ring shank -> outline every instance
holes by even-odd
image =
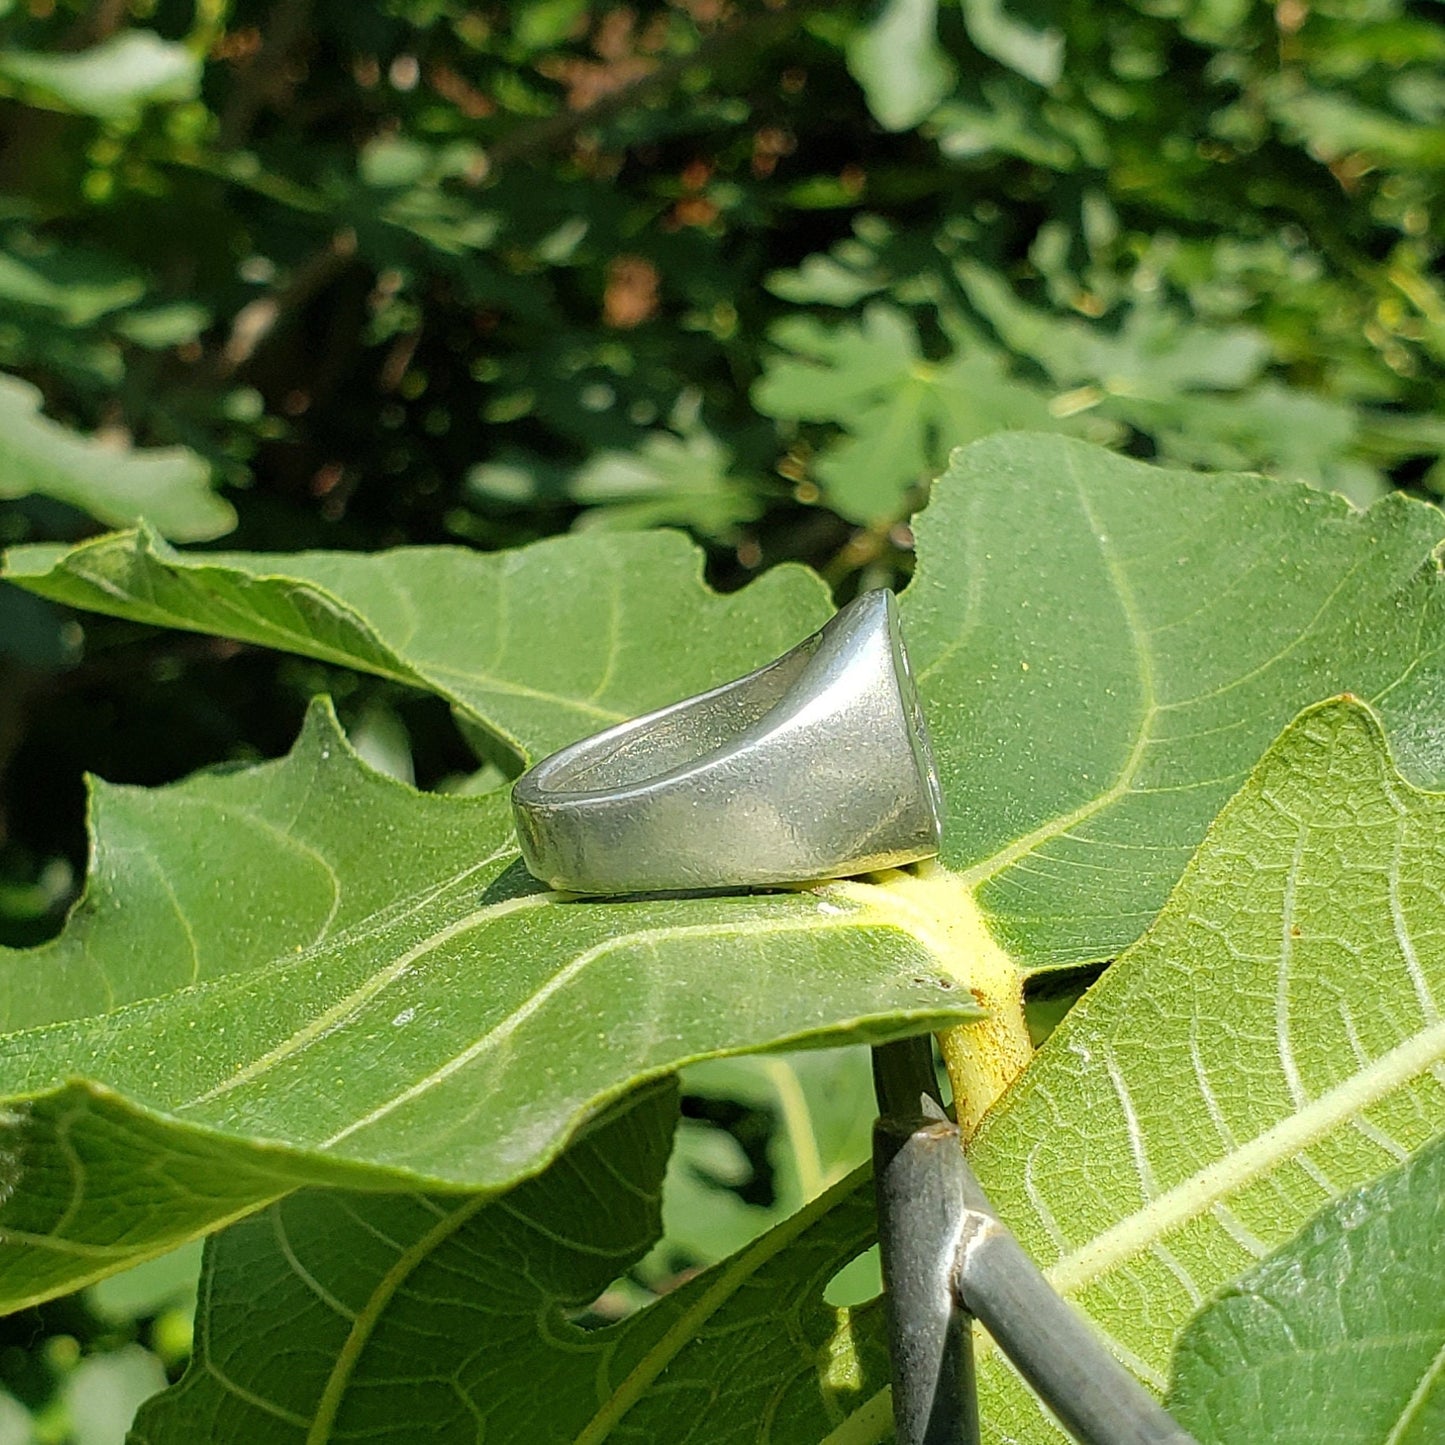
[[[642,784],[700,760],[729,745],[758,722],[786,695],[816,649],[816,634],[800,646],[750,675],[589,737],[554,756],[544,779],[544,788],[553,799],[562,794],[604,794]]]
[[[607,730],[555,754],[519,779],[512,798],[524,858],[531,872],[556,889],[589,895],[760,886],[870,871],[930,856],[937,851],[941,819],[931,755],[902,653],[896,608],[890,593],[867,593],[795,649],[746,677]]]

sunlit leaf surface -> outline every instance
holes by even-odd
[[[545,1168],[586,1120],[644,1080],[706,1055],[897,1036],[966,1017],[998,979],[1119,953],[1143,933],[1203,840],[1170,908],[1087,997],[993,1114],[975,1148],[979,1171],[1028,1244],[1146,1380],[1161,1387],[1174,1334],[1202,1298],[1287,1238],[1324,1200],[1373,1176],[1445,1123],[1436,1093],[1440,802],[1412,789],[1442,776],[1439,513],[1399,498],[1359,515],[1337,498],[1256,478],[1163,472],[1058,437],[991,439],[961,452],[917,524],[919,569],[902,605],[950,809],[942,864],[902,875],[755,896],[571,902],[542,893],[517,864],[504,794],[428,798],[365,771],[320,711],[288,760],[150,793],[100,789],[91,889],[60,941],[3,960],[11,1190],[0,1217],[8,1299],[36,1298],[206,1231],[306,1185],[495,1195]],[[440,694],[479,732],[529,758],[596,727],[747,670],[801,638],[824,613],[817,581],[787,568],[728,598],[707,591],[688,545],[673,536],[573,538],[491,557],[446,548],[384,555],[187,556],[138,535],[13,555],[14,578],[52,598],[342,661]],[[991,1411],[1026,1438],[1049,1438],[1035,1405],[995,1364],[984,1364]],[[814,1378],[790,1408],[801,1441],[820,1419],[854,1420]],[[863,1353],[844,1369],[863,1423],[888,1416]],[[819,1329],[835,1317],[781,1255],[776,1270]],[[802,1221],[832,1274],[858,1247],[828,1253],[828,1210]],[[1250,776],[1257,758],[1302,707],[1345,690],[1363,699],[1308,711]]]
[[[90,887],[63,937],[39,950],[0,955],[6,1138],[0,1272],[5,1298],[14,1304],[111,1271],[310,1182],[386,1189],[427,1182],[495,1192],[538,1170],[594,1110],[638,1083],[698,1057],[789,1044],[874,1040],[977,1015],[977,1004],[898,918],[851,898],[794,891],[750,896],[573,903],[539,889],[518,862],[506,796],[428,797],[370,772],[354,756],[321,705],[289,758],[251,770],[203,775],[166,790],[97,789],[96,850]]]
[[[1437,1140],[1392,1173],[1335,1201],[1292,1240],[1212,1301],[1186,1328],[1175,1358],[1170,1395],[1171,1410],[1204,1445],[1242,1445],[1265,1440],[1291,1445],[1328,1440],[1333,1445],[1425,1445],[1445,1432],[1445,1297],[1439,1285],[1445,1270],[1445,1144]]]
[[[1433,552],[1445,532],[1439,511],[1396,494],[1362,515],[1338,498],[1253,477],[1159,470],[1065,438],[995,436],[959,452],[917,521],[918,573],[902,599],[909,646],[949,803],[944,855],[1000,940],[1027,970],[1108,957],[1135,939],[1161,904],[1210,820],[1274,737],[1303,706],[1346,690],[1378,705],[1405,773],[1420,783],[1445,778],[1445,598]],[[280,556],[171,554],[136,534],[100,539],[72,550],[15,548],[6,575],[51,598],[154,623],[205,630],[355,666],[435,691],[527,757],[754,667],[800,638],[826,614],[817,581],[799,569],[778,569],[735,598],[708,594],[680,537],[580,537],[488,557],[456,549]]]
[[[1284,1243],[1329,1199],[1382,1173],[1445,1127],[1445,1027],[1433,1002],[1445,992],[1440,878],[1445,872],[1445,796],[1417,792],[1396,773],[1373,718],[1356,704],[1332,703],[1308,712],[1279,741],[1219,819],[1151,932],[1113,966],[1058,1029],[975,1143],[973,1161],[995,1203],[1059,1287],[1148,1385],[1164,1390],[1174,1337],[1207,1297]],[[541,1378],[560,1402],[553,1440],[639,1439],[858,1445],[888,1439],[891,1423],[879,1309],[832,1310],[822,1297],[829,1279],[871,1241],[871,1183],[855,1178],[631,1321],[565,1357],[553,1342],[487,1331],[487,1292],[474,1254],[450,1240],[427,1267],[474,1322],[449,1349],[488,1359],[491,1339],[524,1379]],[[291,1321],[308,1294],[309,1249],[326,1254],[334,1216],[315,1223],[295,1264],[259,1221],[212,1253],[219,1266],[235,1258],[279,1281],[276,1321]],[[1055,1445],[1064,1437],[985,1344],[981,1370],[984,1414],[1001,1438]],[[386,1350],[364,1351],[354,1378],[404,1379],[417,1400],[446,1399],[430,1343],[403,1363]],[[258,1334],[250,1285],[215,1268],[209,1317],[238,1342]],[[235,1386],[263,1393],[283,1388],[291,1356],[262,1331]],[[511,1399],[468,1395],[483,1422],[504,1420]],[[220,1406],[227,1389],[198,1368],[189,1387]],[[323,1358],[306,1369],[321,1375],[335,1356],[308,1330]],[[361,1238],[376,1203],[337,1239]],[[402,1331],[417,1307],[407,1299],[392,1309]],[[470,1440],[471,1414],[444,1436]],[[600,1359],[608,1386],[596,1393]]]

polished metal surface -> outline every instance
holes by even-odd
[[[894,596],[881,590],[866,593],[841,610],[824,628],[781,657],[747,676],[584,739],[543,760],[516,781],[512,800],[523,857],[530,872],[556,890],[595,895],[758,886],[851,875],[918,860],[938,852],[942,813],[935,766],[908,666]]]

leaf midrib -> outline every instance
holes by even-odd
[[[1075,1293],[1114,1266],[1266,1174],[1445,1059],[1445,1021],[1423,1029],[1249,1141],[1150,1200],[1145,1206],[1044,1270],[1056,1290],[1065,1294]]]
[[[617,1386],[588,1423],[573,1437],[573,1445],[600,1445],[668,1365],[692,1342],[703,1324],[722,1307],[760,1269],[834,1207],[836,1201],[851,1194],[868,1171],[866,1164],[747,1247],[707,1290],[659,1338]]]
[[[959,874],[961,885],[973,892],[1017,861],[1111,806],[1129,792],[1148,752],[1153,722],[1158,713],[1156,667],[1133,587],[1106,533],[1102,531],[1078,467],[1078,455],[1069,450],[1066,461],[1081,511],[1111,581],[1132,640],[1140,692],[1140,714],[1135,727],[1134,741],[1112,785],[1074,809],[1043,824]]]
[[[472,911],[431,934],[369,977],[359,986],[281,1042],[206,1091],[186,1101],[184,1108],[198,1107],[245,1085],[345,1024],[349,1018],[406,973],[420,959],[460,935],[510,913],[555,901],[556,894],[540,893],[509,899]]]
[[[1442,1344],[1432,1360],[1423,1372],[1383,1445],[1399,1445],[1406,1437],[1405,1433],[1417,1420],[1421,1411],[1430,1399],[1434,1386],[1445,1372],[1445,1343]]]
[[[387,1306],[411,1273],[422,1264],[439,1245],[458,1230],[491,1201],[488,1196],[480,1196],[467,1201],[445,1215],[429,1230],[403,1252],[371,1293],[362,1309],[358,1312],[328,1376],[306,1436],[306,1445],[325,1445],[331,1438],[332,1428],[357,1364]]]
[[[1132,746],[1112,784],[1070,811],[1045,822],[984,859],[958,872],[961,885],[975,891],[1039,848],[1090,820],[1129,794],[1150,747],[1154,722],[1160,714],[1221,696],[1256,679],[1314,636],[1318,623],[1363,566],[1363,558],[1347,568],[1284,647],[1216,689],[1164,704],[1158,701],[1156,669],[1152,650],[1147,640],[1151,630],[1145,626],[1131,582],[1107,535],[1101,528],[1078,465],[1079,457],[1070,449],[1064,458],[1086,523],[1108,573],[1132,640],[1141,692],[1141,710]],[[957,640],[917,674],[920,683],[952,657],[962,642]],[[1373,702],[1400,683],[1398,678],[1377,693]],[[1210,781],[1235,781],[1235,777]]]
[[[629,715],[596,705],[595,700],[561,694],[435,661],[420,660],[414,665],[403,662],[398,653],[350,604],[320,583],[273,574],[244,574],[213,564],[199,568],[151,556],[194,587],[187,573],[199,570],[220,570],[236,577],[241,585],[275,584],[291,587],[322,602],[345,617],[376,651],[394,659],[392,666],[374,657],[363,658],[266,617],[258,610],[244,611],[220,591],[208,593],[209,603],[241,619],[229,636],[249,636],[252,641],[258,632],[282,650],[328,662],[448,697],[490,732],[531,756],[503,725],[478,713],[474,705],[456,695],[443,681],[446,676],[484,689],[573,710],[607,724],[625,721]],[[68,564],[74,575],[101,593],[145,613],[151,623],[187,631],[209,631],[193,619],[140,596],[134,590],[115,586],[110,579],[74,561]]]
[[[887,889],[854,885],[876,896],[875,908],[861,908],[852,898],[832,916],[790,915],[743,921],[716,920],[701,924],[672,925],[632,931],[606,939],[580,952],[537,993],[531,994],[481,1037],[419,1081],[313,1148],[327,1150],[441,1081],[496,1044],[499,1029],[514,1030],[594,960],[640,941],[650,942],[677,937],[714,937],[721,934],[766,937],[792,932],[813,936],[848,929],[886,928],[898,932],[947,971],[948,959],[939,956],[939,944],[919,920],[890,905]],[[556,894],[538,893],[505,900],[469,912],[417,942],[283,1040],[201,1092],[171,1104],[166,1111],[178,1119],[257,1080],[310,1045],[332,1034],[423,957],[457,936],[487,924],[499,916],[522,909],[555,906]],[[388,910],[384,921],[388,926],[413,913],[465,877],[510,852],[509,847],[407,902],[404,908]],[[289,970],[315,956],[318,947],[332,948],[345,939],[376,932],[375,917],[294,957],[288,955],[272,962]],[[186,994],[236,982],[233,975],[178,990]],[[75,1028],[77,1021],[70,1020],[26,1033]],[[143,1000],[130,1009],[152,1010],[155,1000]]]
[[[867,928],[868,920],[861,913],[823,921],[814,916],[758,920],[736,923],[714,922],[686,925],[661,926],[614,935],[584,950],[466,1048],[408,1088],[315,1146],[325,1151],[419,1097],[501,1043],[593,963],[621,949],[687,938],[778,936],[791,933],[818,934],[845,928]],[[460,920],[451,927],[451,936],[466,930],[468,920]],[[418,945],[423,953],[430,949]]]
[[[208,599],[223,610],[240,616],[244,627],[281,640],[282,650],[334,663],[350,669],[368,672],[410,686],[419,686],[423,680],[416,671],[405,666],[389,667],[376,660],[360,661],[355,654],[332,647],[309,634],[299,633],[253,609],[245,612],[220,592],[211,592]],[[104,575],[86,569],[77,559],[66,564],[80,579],[102,593],[147,614],[146,621],[190,632],[209,632],[192,619],[144,598],[131,589],[119,588]],[[235,573],[243,585],[254,586],[269,583],[290,585],[341,612],[380,651],[394,656],[393,651],[350,605],[319,584],[272,574],[254,575]],[[232,571],[214,564],[197,567],[159,557],[147,546],[146,553],[149,560],[163,566],[194,589],[195,580],[185,574],[203,570]]]

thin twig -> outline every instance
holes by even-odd
[[[959,1231],[964,1209],[961,1173],[963,1155],[956,1128],[947,1121],[937,1097],[931,1046],[926,1036],[874,1049],[874,1074],[880,1114],[874,1130],[873,1149],[879,1238],[893,1382],[892,1395],[897,1445],[980,1445],[980,1433],[971,1322],[954,1289]],[[938,1122],[942,1132],[921,1125],[925,1118]]]
[[[261,47],[241,68],[225,104],[219,123],[219,142],[222,150],[231,151],[243,146],[261,110],[289,86],[286,61],[305,33],[311,14],[312,0],[280,0],[273,8],[265,25]]]
[[[982,1323],[1006,1356],[1080,1445],[1198,1445],[1147,1390],[1113,1356],[1081,1316],[1055,1292],[1019,1242],[994,1213],[976,1177],[964,1161],[966,1208],[959,1239],[956,1283],[960,1303]],[[954,1151],[963,1159],[955,1134]]]
[[[246,364],[283,317],[299,309],[323,290],[346,269],[357,250],[357,237],[348,226],[335,231],[323,246],[304,261],[291,273],[285,284],[243,306],[233,319],[230,333],[220,356],[217,369],[220,375],[228,376]]]

